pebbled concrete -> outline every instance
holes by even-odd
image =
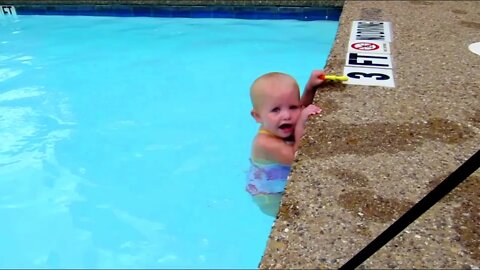
[[[468,45],[480,41],[480,2],[472,1],[346,1],[340,21],[339,30],[326,67],[328,73],[342,74],[344,66],[352,20],[388,21],[392,23],[393,40],[391,44],[396,88],[333,84],[320,88],[314,102],[325,110],[323,115],[310,119],[292,170],[287,188],[264,255],[259,268],[338,268],[364,247],[480,148],[480,56],[468,51]],[[453,192],[432,208],[364,263],[361,268],[426,268],[433,269],[480,267],[480,174],[478,170]]]

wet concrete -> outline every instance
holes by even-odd
[[[336,40],[329,57],[326,69],[329,73],[343,73],[352,20],[388,21],[392,23],[393,40],[391,44],[396,88],[369,86],[331,84],[319,89],[314,102],[325,110],[323,114],[308,121],[308,126],[290,176],[288,185],[264,255],[260,264],[260,268],[338,268],[376,237],[480,148],[480,56],[468,51],[468,44],[479,42],[480,2],[472,1],[345,1]],[[360,268],[426,268],[431,269],[480,267],[480,213],[479,209],[480,177],[478,171],[365,262]]]

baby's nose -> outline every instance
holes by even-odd
[[[285,120],[289,120],[291,117],[291,113],[287,110],[285,110],[282,115],[282,118]]]

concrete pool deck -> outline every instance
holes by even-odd
[[[336,39],[328,60],[326,71],[340,75],[343,71],[352,22],[356,20],[387,21],[392,23],[392,51],[395,88],[335,84],[327,86],[318,91],[314,102],[324,109],[323,115],[310,120],[293,168],[287,188],[264,255],[259,267],[293,269],[304,268],[338,268],[364,247],[480,148],[480,57],[467,49],[470,43],[480,42],[480,2],[470,1],[346,1],[344,6]],[[473,175],[360,266],[366,268],[468,268],[480,266],[480,175],[478,169]]]

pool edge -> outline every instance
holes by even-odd
[[[346,1],[340,20],[337,36],[327,62],[326,70],[330,73],[339,74],[343,73],[352,22],[356,20],[384,21],[391,22],[393,30],[392,53],[396,88],[354,85],[329,85],[318,91],[314,102],[324,109],[324,114],[309,121],[282,203],[259,268],[338,268],[357,253],[478,149],[480,142],[479,100],[480,74],[472,70],[480,65],[480,58],[466,49],[469,43],[478,42],[475,36],[479,24],[474,24],[475,10],[480,10],[480,2],[466,1]],[[478,267],[480,260],[478,249],[478,234],[474,233],[479,220],[469,221],[468,216],[478,212],[479,182],[480,176],[478,170],[449,196],[433,207],[361,266],[367,268],[445,268]]]

